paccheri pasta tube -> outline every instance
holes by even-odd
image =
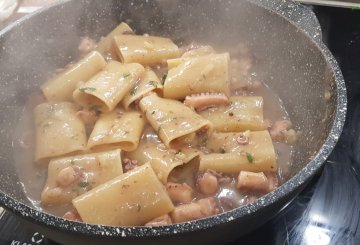
[[[230,102],[228,106],[223,106],[211,108],[201,112],[199,114],[213,123],[215,130],[222,132],[238,132],[247,130],[251,130],[255,131],[264,130],[263,113],[263,98],[258,96],[235,96],[230,98]]]
[[[89,149],[103,149],[118,148],[122,149],[126,151],[131,151],[136,149],[145,124],[145,119],[141,113],[137,111],[131,111],[125,112],[121,110],[115,110],[109,113],[104,114],[98,119],[90,136],[87,145]]]
[[[128,34],[133,34],[133,31],[126,23],[122,22],[106,36],[101,38],[97,45],[97,49],[100,53],[106,57],[114,59],[118,58],[117,57],[116,50],[114,44],[114,36],[127,33]]]
[[[153,71],[148,67],[147,67],[141,79],[129,92],[125,97],[123,100],[123,105],[125,109],[129,109],[129,106],[136,101],[140,101],[139,100],[150,92],[153,91],[160,95],[162,94],[163,85],[162,84],[157,76],[154,71]]]
[[[123,226],[134,226],[143,225],[147,222],[155,218],[168,213],[173,210],[174,207],[163,186],[149,164],[145,164],[137,168],[107,182],[74,199],[73,204],[80,215],[83,221],[92,224],[112,225]]]
[[[206,45],[207,46],[203,46],[184,52],[183,54],[180,58],[170,59],[167,60],[168,69],[171,69],[179,65],[184,62],[189,60],[193,57],[204,56],[204,55],[215,54],[215,50],[210,46]]]
[[[48,167],[48,176],[47,181],[41,195],[41,200],[44,205],[65,204],[71,203],[72,199],[107,181],[112,179],[122,174],[123,174],[121,156],[121,152],[118,148],[117,150],[108,151],[82,155],[60,158],[51,160]]]
[[[156,143],[144,141],[140,143],[138,148],[134,151],[125,153],[125,156],[131,159],[134,159],[141,163],[149,162],[160,180],[165,184],[167,183],[169,175],[173,169],[180,165],[185,164],[189,162],[193,159],[199,156],[201,152],[199,150],[190,148],[184,148],[180,150],[167,149],[161,142]]]
[[[261,171],[276,171],[277,168],[275,151],[270,135],[268,131],[259,131],[253,132],[247,131],[249,132],[237,133],[217,133],[212,135],[209,139],[207,145],[211,152],[220,152],[203,155],[200,158],[200,170],[205,170],[209,169],[225,173],[238,173],[243,170],[248,171],[260,172]]]
[[[169,70],[165,81],[163,93],[165,98],[178,99],[183,99],[188,95],[209,92],[216,92],[223,93],[228,96],[230,95],[229,80],[229,53],[224,53],[222,54],[213,54],[190,58],[183,58],[179,64]]]
[[[207,120],[198,115],[194,111],[178,101],[158,97],[156,94],[152,94],[140,100],[140,108],[145,114],[149,122],[158,133],[160,137],[166,146],[171,148],[176,146],[179,140],[183,140],[185,138],[194,136],[194,133],[204,130],[211,130],[212,124]]]
[[[73,94],[74,100],[79,104],[83,106],[91,106],[96,105],[100,106],[102,111],[112,111],[134,85],[136,81],[140,78],[144,71],[144,68],[139,64],[134,63],[130,64],[125,64],[115,61],[110,61],[103,70],[93,77],[87,82],[83,84],[76,89]]]
[[[116,49],[117,47],[117,52],[122,62],[129,63],[135,62],[144,65],[152,65],[166,62],[167,59],[179,57],[180,53],[178,48],[172,41],[172,40],[167,38],[154,36],[136,35],[116,35],[114,38]]]
[[[78,108],[75,104],[68,102],[63,102],[59,103],[43,103],[34,108],[34,112],[36,131],[36,144],[35,161],[41,162],[50,158],[78,152],[86,149],[86,135],[84,123],[77,117],[76,113]]]
[[[85,82],[93,76],[104,68],[106,64],[105,60],[99,52],[93,51],[87,55],[75,64],[70,65],[70,67],[42,85],[41,89],[48,101],[56,102],[63,101],[72,101],[72,94],[76,87],[79,82]]]

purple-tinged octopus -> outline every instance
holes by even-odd
[[[185,105],[199,111],[205,110],[212,107],[221,106],[225,106],[229,104],[229,100],[227,96],[225,94],[221,93],[202,93],[200,94],[194,94],[186,97],[184,101]]]

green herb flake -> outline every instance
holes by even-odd
[[[350,10],[360,10],[360,7],[356,6],[354,6],[350,8],[352,9]]]
[[[224,148],[220,148],[220,153],[223,154],[226,152]]]
[[[167,72],[163,74],[162,79],[163,84],[164,83],[167,77],[168,73]]]
[[[84,88],[79,88],[79,92],[80,91],[84,93],[89,91],[92,92],[96,90],[96,88],[90,87],[82,87]]]
[[[126,78],[130,76],[132,74],[128,73],[125,73],[123,76],[123,78]]]
[[[130,91],[130,95],[133,96],[136,94],[137,90],[137,88],[135,87]]]
[[[179,150],[174,154],[179,155],[177,154],[182,154],[182,152],[183,151]]]
[[[73,158],[70,162],[71,165],[74,165],[75,164],[75,160]]]
[[[248,161],[251,163],[253,163],[254,159],[253,155],[251,153],[247,152],[246,151],[246,156]]]
[[[157,88],[157,82],[155,81],[149,81],[148,85],[153,86],[155,88]]]
[[[79,185],[79,187],[83,188],[87,188],[89,185],[89,183],[85,181],[81,181],[78,185]]]

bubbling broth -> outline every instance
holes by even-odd
[[[59,72],[41,86],[41,91],[30,95],[14,137],[14,156],[17,170],[27,196],[37,209],[75,221],[96,224],[124,226],[160,226],[204,218],[245,205],[274,190],[288,179],[293,147],[297,137],[281,99],[262,81],[256,80],[256,73],[252,69],[253,58],[250,51],[241,45],[230,56],[228,52],[217,53],[213,47],[193,43],[180,48],[167,38],[144,35],[135,35],[128,25],[122,23],[97,43],[89,38],[84,38],[78,47],[83,58]]]

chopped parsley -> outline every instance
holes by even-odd
[[[162,79],[163,84],[164,83],[167,77],[168,73],[167,72],[163,74]]]
[[[90,87],[82,87],[84,88],[79,88],[80,91],[85,93],[85,92],[89,91],[92,92],[96,90],[96,88]]]
[[[254,158],[252,154],[248,152],[246,152],[246,156],[248,161],[251,163],[253,163]]]
[[[80,181],[82,182],[79,182],[78,186],[79,184],[79,187],[83,188],[87,188],[89,186],[89,182],[84,181]]]
[[[128,73],[125,73],[123,76],[123,78],[126,78],[130,76],[132,74]]]
[[[133,96],[136,94],[137,90],[137,88],[135,87],[130,91],[130,95]]]
[[[153,88],[157,88],[157,82],[155,81],[149,81],[148,85],[149,83],[149,85],[155,87]]]
[[[70,162],[71,165],[74,165],[75,164],[75,160],[73,158]]]

